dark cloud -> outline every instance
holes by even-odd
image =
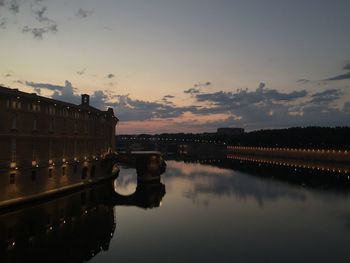
[[[325,79],[325,81],[330,81],[345,80],[350,79],[350,71],[349,72],[342,74],[336,75],[336,76]],[[350,63],[348,63],[344,65],[343,70],[350,70],[350,64]]]
[[[172,95],[166,95],[161,99],[162,103],[169,105],[175,106],[175,104],[170,100],[176,97]]]
[[[64,89],[65,87],[60,85],[56,85],[45,83],[38,83],[26,81],[25,80],[24,84],[31,87],[39,89],[45,89],[55,91],[60,91]],[[23,83],[22,81],[21,83]]]
[[[326,81],[329,81],[342,80],[350,79],[350,72],[347,73],[339,75],[326,79]]]
[[[191,88],[189,89],[184,91],[184,93],[191,94],[196,94],[200,92],[200,90],[198,89]]]
[[[34,11],[35,16],[36,18],[39,22],[43,22],[50,21],[50,19],[44,15],[45,11],[46,13],[47,7],[42,7],[41,9]]]
[[[76,14],[77,17],[81,18],[85,18],[93,14],[93,11],[82,9],[84,8],[79,8],[79,9]]]
[[[7,19],[3,18],[0,22],[0,27],[1,29],[5,29],[7,25]]]
[[[196,102],[190,106],[178,106],[168,100],[174,99],[174,95],[166,95],[159,101],[149,101],[134,99],[127,95],[116,95],[113,91],[97,90],[91,95],[91,105],[100,109],[112,107],[121,121],[143,121],[157,119],[169,120],[178,118],[185,113],[191,113],[195,115],[210,116],[220,114],[227,117],[205,122],[196,121],[185,121],[181,123],[181,130],[194,130],[203,131],[214,130],[218,127],[229,126],[237,126],[246,128],[247,130],[267,128],[278,128],[294,126],[329,126],[350,125],[350,101],[345,101],[343,105],[335,105],[344,95],[340,89],[326,89],[309,95],[305,90],[299,91],[283,92],[268,88],[262,82],[257,89],[252,91],[244,90],[239,90],[235,92],[226,92],[222,91],[210,93],[189,93]],[[25,81],[16,82],[32,87],[39,93],[44,89],[53,91],[52,98],[73,103],[80,104],[80,95],[70,82],[66,81],[64,86],[42,83],[37,83]],[[174,127],[174,132],[178,128]]]
[[[81,75],[85,74],[86,68],[82,69],[81,71],[77,71],[78,76],[79,75]]]
[[[261,84],[255,91],[240,91],[235,93],[229,92],[202,93],[196,95],[196,100],[209,105],[196,110],[198,114],[205,114],[226,113],[229,117],[223,120],[214,121],[204,124],[203,129],[213,128],[223,126],[241,126],[250,129],[272,128],[296,126],[317,125],[329,125],[333,126],[338,125],[350,125],[350,116],[345,110],[345,106],[338,108],[334,105],[337,99],[341,98],[342,94],[340,90],[326,90],[309,96],[305,90],[285,93],[266,88]],[[308,99],[307,103],[304,99]]]
[[[9,10],[16,14],[19,12],[19,2],[16,0],[11,0],[9,3]]]
[[[180,116],[186,112],[195,112],[197,108],[196,106],[178,107],[159,102],[152,102],[134,99],[130,98],[129,95],[119,95],[115,97],[117,102],[109,103],[108,106],[115,108],[119,118],[123,121],[140,121],[153,119],[158,118],[164,119],[175,118]]]
[[[68,102],[75,104],[80,104],[81,102],[81,94],[78,93],[77,89],[73,87],[72,83],[67,80],[66,80],[64,85],[61,90],[56,90],[51,97],[54,99],[60,100]],[[90,103],[92,106],[102,110],[105,110],[108,104],[110,98],[109,93],[101,90],[96,90],[90,97]]]
[[[267,102],[276,101],[291,101],[300,98],[304,97],[308,94],[305,90],[299,91],[295,91],[288,93],[283,93],[276,90],[270,89],[265,89],[265,83],[260,83],[258,88],[254,91],[250,92],[245,90],[241,90],[235,93],[231,92],[223,92],[223,91],[211,93],[201,93],[196,95],[196,99],[201,102],[209,102],[215,105],[220,106],[240,107],[243,105],[247,105]]]
[[[96,90],[98,91],[94,91],[94,92],[91,96],[90,101],[91,105],[92,105],[97,108],[102,110],[106,108],[106,104],[108,103],[109,97],[107,93],[101,90]]]
[[[31,33],[35,39],[43,39],[44,34],[49,33],[54,33],[58,32],[58,26],[56,22],[49,18],[45,15],[48,9],[46,6],[42,6],[41,2],[44,2],[41,0],[28,0],[30,6],[35,19],[39,22],[40,25],[32,26],[25,24],[20,26],[22,33]],[[0,0],[0,6],[4,6],[14,14],[19,13],[21,5],[25,4],[25,1],[19,0]],[[7,19],[3,18],[0,22],[0,28],[5,28],[8,23]],[[13,23],[15,24],[18,22],[14,19]]]
[[[350,63],[349,63],[345,64],[346,65],[342,68],[345,70],[350,70]]]
[[[258,87],[259,90],[261,90],[267,85],[263,82],[261,82]]]
[[[115,75],[111,73],[107,75],[107,76],[105,77],[110,79],[115,77]]]
[[[52,96],[53,99],[61,100],[67,102],[69,102],[75,104],[80,104],[80,96],[74,93],[76,92],[75,88],[73,88],[72,83],[67,80],[66,79],[65,84],[61,89],[57,90],[55,90]]]
[[[211,84],[211,82],[206,82],[202,83],[204,82],[201,82],[194,84],[194,87],[204,87],[212,85]]]
[[[26,26],[25,25],[22,29],[22,32],[25,33],[31,33],[35,39],[37,39],[42,40],[44,35],[44,34],[49,33],[55,33],[58,31],[58,27],[57,24],[51,24],[53,25],[42,27],[33,28]]]
[[[103,29],[107,31],[113,31],[113,28],[112,28],[108,26],[104,26]]]
[[[297,82],[301,83],[306,84],[310,82],[310,80],[306,79],[298,79]]]
[[[9,73],[4,75],[6,76],[4,77],[11,77],[13,75]]]
[[[341,90],[337,89],[330,89],[328,90],[324,90],[326,91],[316,93],[311,96],[311,100],[307,103],[315,103],[319,104],[328,103],[332,102],[341,98],[343,94]]]

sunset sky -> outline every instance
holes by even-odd
[[[79,104],[81,92],[90,94],[93,105],[99,108],[113,107],[120,121],[117,133],[143,133],[215,131],[217,127],[242,127],[248,130],[314,125],[329,126],[350,126],[350,0],[265,0],[122,0],[0,0],[0,84],[5,86]]]

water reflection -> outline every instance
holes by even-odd
[[[111,183],[97,185],[92,188],[84,189],[44,203],[31,206],[27,206],[20,209],[3,211],[0,216],[1,249],[0,254],[0,262],[79,262],[86,261],[98,253],[103,250],[108,250],[110,241],[113,236],[116,227],[115,214],[112,203],[108,200],[111,193]]]
[[[165,193],[165,186],[160,181],[146,182],[138,182],[135,192],[127,196],[117,194],[112,181],[107,181],[93,186],[61,195],[51,200],[38,201],[27,206],[7,208],[0,211],[0,262],[80,262],[87,261],[102,251],[108,250],[116,228],[116,206],[134,206],[144,208],[153,208],[159,206]]]
[[[311,186],[304,186],[297,183],[279,180],[275,177],[255,175],[235,163],[211,159],[206,164],[177,161],[167,161],[167,169],[162,177],[167,188],[167,197],[160,210],[122,209],[119,219],[123,226],[111,243],[113,250],[94,258],[93,262],[165,262],[248,262],[348,262],[348,249],[347,245],[350,241],[349,214],[350,199],[346,191],[337,192],[336,188],[329,190]],[[127,187],[129,180],[119,180],[120,185]],[[132,174],[122,169],[125,175]]]
[[[296,192],[287,185],[271,180],[258,179],[252,176],[244,176],[241,172],[213,166],[208,164],[209,165],[194,163],[186,163],[174,161],[168,161],[168,165],[167,178],[172,178],[177,182],[171,182],[178,185],[180,180],[190,182],[188,187],[183,194],[194,201],[198,201],[201,195],[209,194],[219,196],[234,196],[241,199],[254,198],[261,207],[265,200],[275,200],[283,197],[285,198],[296,199],[304,201],[307,198],[303,192]],[[209,204],[209,201],[203,201],[204,204]]]

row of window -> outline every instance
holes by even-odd
[[[86,149],[82,152],[86,153],[88,148],[89,143],[91,146],[91,143],[85,142],[79,142],[75,140],[73,145],[74,149],[74,153],[75,157],[78,151],[78,147],[82,148]],[[11,138],[11,161],[14,162],[16,161],[17,141],[14,137],[12,140]],[[37,148],[38,150],[37,142],[34,140],[32,143],[32,160],[36,160],[37,154]],[[51,142],[50,140],[48,144],[49,148],[47,153],[50,159],[52,158],[53,146],[52,140]],[[95,143],[93,146],[93,151],[91,152],[96,152],[96,150],[98,146]],[[65,145],[64,142],[61,149],[63,150],[63,155],[65,155]],[[107,148],[106,146],[105,144],[105,148]]]
[[[88,167],[84,166],[82,169],[81,174],[81,179],[86,179],[88,175]],[[16,180],[16,173],[14,172],[12,173],[10,173],[10,184],[15,184]],[[31,180],[34,181],[36,180],[37,176],[37,170],[32,170],[31,173]],[[64,165],[61,169],[61,176],[66,176],[67,174],[67,167],[65,166]],[[95,165],[91,167],[90,176],[92,178],[94,178],[96,169]],[[53,168],[49,168],[48,173],[48,177],[51,178],[53,177]],[[79,166],[75,165],[73,167],[73,174],[76,175],[78,171],[78,167]]]
[[[14,99],[12,100],[7,100],[6,102],[6,106],[8,109],[21,110],[26,110],[34,112],[42,112],[46,113],[50,115],[55,115],[65,117],[71,117],[77,119],[82,118],[80,119],[86,120],[90,119],[95,120],[99,120],[103,123],[107,117],[107,114],[103,114],[97,113],[92,115],[90,111],[88,112],[80,112],[80,109],[71,111],[69,106],[63,108],[61,107],[52,106],[44,107],[44,111],[42,105],[40,105],[40,102],[34,103],[27,103],[25,108],[22,102],[17,99],[18,100]]]
[[[18,126],[17,123],[17,115],[14,113],[13,112],[11,119],[11,128],[12,130],[16,130]],[[49,124],[49,130],[50,132],[54,132],[55,130],[55,119],[53,118],[51,118]],[[36,117],[33,119],[33,123],[32,130],[34,131],[38,131],[38,121]],[[75,121],[74,124],[74,133],[78,133],[78,121]],[[83,126],[84,130],[83,132],[86,134],[88,133],[88,125],[86,124]],[[63,130],[65,131],[67,128],[67,123],[65,119],[63,122]],[[100,133],[102,130],[103,129],[99,129]]]

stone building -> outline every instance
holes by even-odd
[[[68,103],[39,96],[34,93],[30,94],[14,89],[0,87],[0,193],[0,205],[14,202],[19,198],[29,199],[89,182],[93,182],[112,175],[112,165],[107,160],[115,150],[115,129],[118,119],[111,108],[106,111],[101,111],[89,105],[89,95],[84,94],[80,105]]]

